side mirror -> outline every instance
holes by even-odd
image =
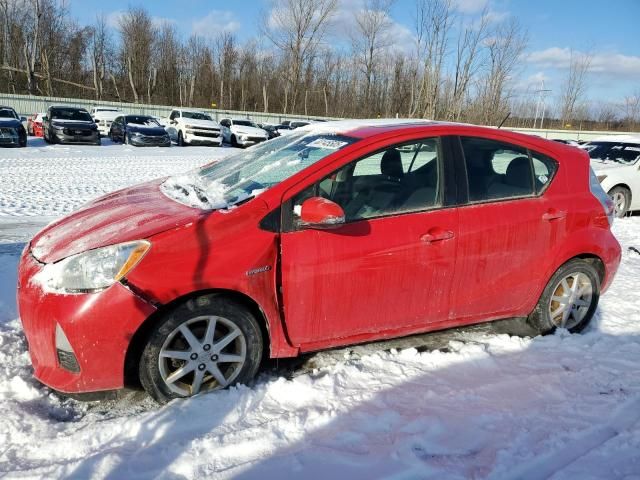
[[[42,121],[47,121],[49,120],[47,116],[43,116],[42,119]]]
[[[27,120],[27,118],[23,116],[21,117],[20,118],[21,122],[26,122]]]
[[[345,214],[343,209],[336,203],[330,200],[319,197],[313,197],[304,201],[301,206],[299,225],[304,228],[321,229],[329,229],[338,227],[345,223]]]

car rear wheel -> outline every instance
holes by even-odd
[[[600,278],[592,262],[582,259],[572,259],[557,270],[548,283],[536,307],[528,319],[530,325],[542,334],[554,332],[557,328],[563,328],[575,333],[582,331],[590,322],[597,307],[600,291]]]
[[[164,403],[174,398],[194,396],[199,393],[222,389],[238,383],[245,383],[251,380],[257,372],[262,358],[263,346],[261,330],[255,318],[243,305],[218,295],[211,294],[191,299],[166,314],[153,330],[143,351],[139,366],[140,381],[147,393],[160,403]]]
[[[631,192],[627,188],[620,186],[616,186],[609,191],[608,194],[614,204],[615,211],[615,215],[617,218],[621,218],[625,216],[629,209],[631,201]]]

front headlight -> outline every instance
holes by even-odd
[[[598,175],[597,178],[598,182],[602,183],[602,181],[604,181],[607,177],[607,175]]]
[[[56,263],[46,265],[34,278],[47,291],[59,293],[90,293],[99,291],[107,288],[127,275],[139,262],[149,250],[151,244],[147,241],[142,240],[113,245],[88,251],[68,257]]]

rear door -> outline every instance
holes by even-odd
[[[289,213],[291,220],[281,237],[282,292],[287,330],[293,343],[307,350],[424,330],[435,324],[447,321],[449,308],[449,293],[454,268],[458,225],[457,209],[447,206],[444,177],[445,163],[441,139],[431,138],[409,144],[393,146],[346,165],[320,181],[302,190],[283,206]],[[346,213],[346,224],[331,230],[316,230],[300,228],[296,222],[296,214],[305,198],[321,196],[340,204]]]
[[[554,160],[521,147],[483,138],[461,137],[460,170],[465,171],[462,184],[467,183],[468,198],[464,199],[459,209],[459,233],[457,262],[452,297],[451,318],[464,321],[487,320],[518,315],[536,292],[539,278],[547,270],[547,255],[552,245],[564,231],[567,211],[544,194],[558,167]]]

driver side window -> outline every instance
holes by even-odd
[[[346,222],[350,222],[396,214],[427,210],[441,205],[441,192],[440,142],[436,137],[415,142],[389,147],[346,165],[337,171],[297,195],[293,200],[294,218],[301,212],[301,205],[308,197],[319,196],[330,200],[343,207]]]

